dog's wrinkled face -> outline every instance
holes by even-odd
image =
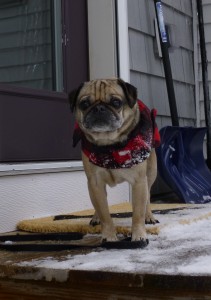
[[[96,132],[100,132],[113,131],[121,127],[122,123],[121,112],[122,114],[123,101],[123,97],[121,89],[117,86],[113,86],[108,84],[108,82],[103,81],[98,81],[94,82],[85,84],[79,95],[78,108],[80,114],[83,120],[82,123],[85,128],[91,131]]]
[[[129,120],[134,118],[134,113],[137,95],[136,94],[136,88],[120,79],[106,79],[102,80],[95,80],[88,82],[86,82],[70,94],[70,101],[72,110],[76,109],[76,118],[80,127],[86,134],[95,135],[97,139],[97,134],[104,133],[114,133],[124,126]]]

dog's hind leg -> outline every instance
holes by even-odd
[[[90,222],[90,225],[93,226],[100,225],[100,220],[96,211],[95,212]]]
[[[145,171],[146,170],[145,165],[144,167],[142,162],[143,170],[143,174],[140,181],[136,181],[132,186],[132,206],[133,210],[132,221],[132,241],[138,241],[143,240],[141,241],[146,241],[147,237],[145,226],[145,216],[146,208],[148,197],[148,192],[147,177]],[[141,200],[140,198],[141,195]]]
[[[150,199],[150,194],[151,188],[156,178],[157,174],[157,160],[155,150],[153,149],[150,156],[147,161],[147,173],[148,191],[149,191],[148,196],[147,204],[146,209],[145,224],[154,224],[159,223],[159,221],[155,219],[153,215],[151,210]]]

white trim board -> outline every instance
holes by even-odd
[[[118,43],[118,47],[119,73],[119,77],[128,82],[130,82],[130,72],[129,51],[129,47],[128,26],[128,11],[127,0],[117,0],[117,15]]]
[[[115,9],[114,0],[98,1],[100,0],[87,0],[88,10],[88,24],[89,46],[90,77],[91,81],[93,79],[116,77],[117,73],[116,48],[116,41],[115,18]]]
[[[5,163],[0,164],[0,177],[2,176],[6,176],[30,174],[52,173],[63,172],[79,171],[83,170],[83,166],[82,161],[67,161],[63,162],[49,162],[31,163],[27,163],[7,164],[3,164]]]
[[[128,22],[128,11],[127,0],[117,0],[117,11],[115,16],[115,9],[114,0],[98,1],[100,0],[88,0],[88,17],[89,39],[90,76],[90,79],[116,77],[117,75],[117,61],[118,59],[119,71],[119,77],[128,82],[130,82],[130,74],[129,51]],[[116,43],[118,43],[118,54],[116,47]]]

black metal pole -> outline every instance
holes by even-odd
[[[211,168],[211,125],[210,104],[209,88],[208,73],[208,63],[207,59],[206,46],[204,28],[203,9],[202,4],[202,0],[197,0],[198,21],[199,25],[200,48],[201,54],[202,74],[203,89],[204,97],[204,101],[205,121],[207,129],[207,164],[210,170]]]
[[[176,101],[173,82],[171,67],[168,48],[168,42],[163,15],[162,4],[160,0],[154,0],[156,14],[158,27],[159,29],[160,41],[162,53],[164,70],[165,74],[166,83],[168,96],[170,109],[172,124],[174,126],[179,126],[179,121],[177,109]]]

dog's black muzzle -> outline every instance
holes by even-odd
[[[84,118],[84,124],[85,128],[96,131],[111,131],[117,129],[119,126],[120,119],[118,115],[116,114],[105,104],[100,103],[100,104],[95,105],[87,114]]]

